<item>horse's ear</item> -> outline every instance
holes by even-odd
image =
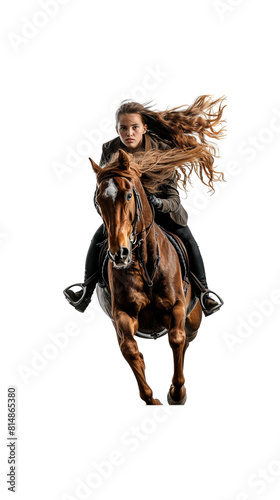
[[[123,170],[129,170],[130,166],[129,158],[127,154],[124,150],[120,149],[119,152],[119,159],[118,157],[119,163],[120,165]]]
[[[97,165],[90,157],[89,159],[90,161],[93,169],[96,174],[97,174],[103,169],[98,165]]]

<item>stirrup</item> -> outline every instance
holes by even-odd
[[[224,303],[224,302],[220,296],[216,293],[209,289],[207,289],[201,293],[200,297],[200,301],[202,309],[206,317],[212,314],[220,309]],[[210,311],[207,310],[204,301],[207,295],[211,294],[210,293],[214,295],[218,299],[219,303]]]
[[[69,303],[75,307],[79,305],[83,300],[86,294],[87,290],[87,286],[82,283],[77,283],[70,286],[63,290],[63,292],[65,296]],[[75,301],[69,296],[68,291],[69,290],[76,286],[77,286],[81,287],[82,291],[82,293],[81,298],[76,301]]]

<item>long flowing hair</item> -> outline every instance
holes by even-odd
[[[116,113],[116,125],[121,114],[137,113],[141,116],[143,123],[147,125],[147,131],[153,136],[167,143],[171,149],[166,151],[158,150],[151,150],[145,153],[137,153],[135,157],[142,175],[142,182],[150,192],[156,192],[161,184],[176,173],[177,179],[183,189],[187,191],[187,182],[191,182],[191,178],[193,171],[197,174],[201,181],[214,192],[214,181],[225,181],[223,173],[215,170],[214,162],[218,155],[218,146],[210,142],[209,138],[218,140],[225,136],[225,121],[222,117],[225,106],[225,96],[215,100],[209,95],[201,95],[190,106],[184,105],[164,111],[153,111],[149,103],[142,104],[130,101],[123,101]]]

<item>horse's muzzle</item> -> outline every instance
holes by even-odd
[[[130,264],[131,260],[131,252],[128,248],[121,246],[116,253],[113,254],[109,249],[108,251],[108,255],[110,259],[114,264],[115,267],[120,267],[118,268],[126,267]]]

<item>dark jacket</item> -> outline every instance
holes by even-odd
[[[170,230],[170,225],[175,224],[174,223],[181,227],[186,227],[188,220],[188,215],[187,213],[181,204],[179,193],[177,188],[177,184],[176,173],[163,185],[161,190],[155,195],[161,199],[163,204],[161,210],[155,210],[155,221],[164,227],[167,226]],[[120,149],[127,150],[126,146],[121,141],[119,137],[116,138],[102,145],[102,154],[100,162],[100,166],[103,166],[109,162],[112,155]],[[145,143],[143,148],[146,152],[151,149],[167,150],[171,148],[167,143],[152,135],[147,133],[143,136]]]

